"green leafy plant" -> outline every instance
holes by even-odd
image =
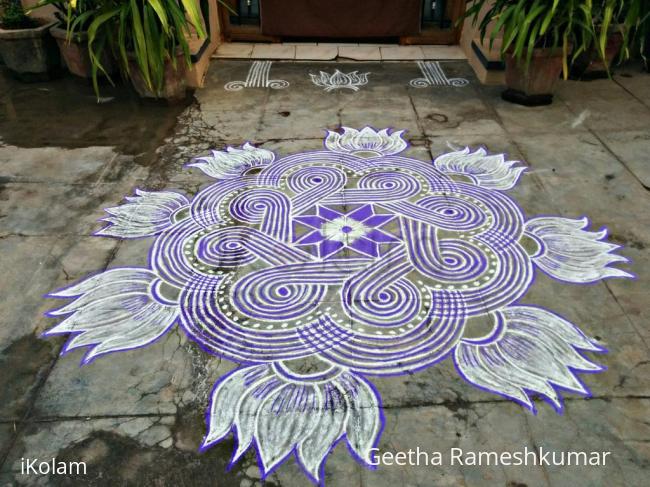
[[[19,29],[32,28],[38,25],[38,23],[26,15],[20,0],[3,0],[1,4],[3,13],[0,19],[0,23],[4,29]]]
[[[147,88],[156,95],[160,95],[163,86],[165,66],[168,61],[176,68],[176,52],[180,49],[187,64],[191,65],[190,53],[187,39],[193,28],[201,39],[206,36],[198,0],[103,0],[93,12],[88,29],[88,44],[95,90],[99,92],[97,80],[98,73],[102,72],[110,81],[110,77],[102,63],[107,51],[117,59],[121,71],[128,79],[132,74],[133,60]]]
[[[593,4],[592,18],[595,35],[593,44],[601,59],[605,59],[608,40],[613,33],[619,33],[623,39],[622,47],[619,56],[620,62],[629,59],[633,51],[638,49],[639,55],[644,56],[644,45],[649,33],[650,13],[650,0],[602,0]]]
[[[632,50],[636,50],[640,56],[644,59],[647,68],[648,63],[646,48],[650,39],[650,0],[628,0],[625,5],[621,10],[622,17],[624,41],[621,59],[628,59]],[[600,42],[601,46],[607,43],[601,37]]]
[[[619,29],[623,35],[622,57],[629,56],[629,49],[641,29],[647,29],[648,4],[649,0],[478,0],[467,8],[464,18],[471,18],[474,25],[478,25],[482,42],[489,38],[491,48],[498,35],[503,34],[501,49],[502,54],[511,54],[517,60],[530,64],[534,48],[546,48],[561,49],[563,60],[563,74],[566,79],[572,61],[595,45],[599,56],[604,62],[607,41],[611,28]]]
[[[77,33],[87,31],[91,21],[102,0],[71,0],[67,1],[55,0],[41,0],[29,10],[30,12],[49,5],[53,6],[56,10],[54,15],[60,23],[66,26],[68,41]]]

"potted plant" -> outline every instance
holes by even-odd
[[[0,54],[7,68],[17,77],[25,81],[36,81],[49,78],[52,72],[60,66],[60,61],[58,49],[54,40],[49,33],[49,29],[55,22],[30,17],[26,14],[20,0],[2,0],[3,13],[0,22]]]
[[[590,79],[601,78],[610,76],[612,67],[616,60],[620,62],[629,59],[631,50],[638,47],[641,54],[643,54],[642,44],[636,39],[644,39],[648,33],[648,19],[650,15],[650,0],[602,0],[593,4],[592,23],[593,21],[595,35],[590,46],[583,52],[574,56],[570,74],[572,79]]]
[[[594,7],[591,0],[574,0],[570,1],[550,0],[477,0],[466,10],[465,17],[479,24],[480,37],[483,42],[489,36],[491,47],[496,37],[503,33],[501,52],[505,59],[507,89],[502,96],[509,101],[530,106],[548,104],[552,102],[554,89],[561,73],[568,77],[571,58],[579,55],[589,48],[596,36],[593,20],[594,16]],[[486,15],[480,11],[486,7]]]
[[[626,34],[628,34],[625,40],[623,48],[623,59],[629,58],[632,52],[639,54],[644,61],[646,70],[650,69],[650,64],[647,59],[650,55],[650,0],[631,0],[625,16],[624,22],[626,27]]]
[[[185,68],[191,65],[190,53],[187,39],[193,29],[201,39],[206,36],[198,0],[102,0],[93,12],[88,29],[88,45],[92,77],[95,90],[99,94],[98,76],[101,72],[111,80],[105,61],[108,52],[115,58],[123,78],[130,79],[136,91],[143,97],[163,98],[172,100],[184,97],[186,92],[185,75]]]
[[[88,47],[88,40],[87,30],[94,17],[100,0],[42,0],[31,8],[30,12],[49,5],[55,8],[55,17],[59,22],[50,29],[50,33],[56,40],[62,57],[68,69],[72,74],[85,78],[91,78],[92,71]],[[102,63],[108,73],[113,73],[113,67],[110,56],[105,56]]]

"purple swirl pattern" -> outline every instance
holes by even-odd
[[[402,361],[403,367],[386,367],[385,357],[376,353],[375,374],[405,373],[440,359],[459,338],[467,319],[494,310],[521,297],[532,281],[532,265],[519,242],[525,219],[515,203],[505,195],[497,196],[472,184],[455,181],[444,173],[413,159],[394,170],[389,159],[364,158],[348,153],[337,154],[335,165],[329,152],[324,151],[290,157],[292,165],[280,158],[239,183],[216,183],[197,196],[190,205],[190,219],[180,223],[195,227],[193,232],[167,232],[159,237],[156,268],[173,283],[182,283],[181,324],[191,337],[200,337],[200,343],[213,353],[242,362],[241,350],[249,349],[248,356],[281,361],[288,349],[269,347],[255,351],[253,344],[281,343],[304,355],[322,354],[322,343],[327,342],[328,355],[353,342],[350,337],[381,341],[383,347],[401,343],[407,356],[414,340],[400,340],[426,330],[433,342],[450,340],[419,355],[420,360]],[[363,369],[372,368],[371,354],[364,358]],[[353,352],[345,365],[355,371]],[[206,288],[217,294],[206,300]]]

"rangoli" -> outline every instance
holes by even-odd
[[[250,67],[245,80],[238,80],[229,82],[224,85],[224,88],[228,91],[239,91],[245,88],[261,88],[284,89],[289,86],[289,82],[281,79],[270,79],[270,72],[272,65],[272,61],[264,60],[266,61],[254,61]]]
[[[344,73],[337,69],[331,75],[321,70],[319,75],[310,74],[310,78],[313,84],[324,89],[325,92],[341,89],[348,89],[354,91],[358,91],[361,86],[367,85],[369,72],[364,73],[360,73],[357,71],[353,71],[349,73]]]
[[[462,87],[468,85],[469,81],[464,78],[448,78],[440,62],[436,61],[417,61],[417,64],[422,74],[422,77],[413,79],[408,83],[415,88],[424,88],[432,86],[443,86]]]
[[[505,191],[513,188],[526,168],[501,156],[467,149],[442,155],[430,163],[399,155],[407,149],[402,132],[367,128],[328,132],[324,149],[277,158],[273,152],[247,144],[199,158],[190,163],[215,181],[191,199],[176,192],[136,192],[124,205],[107,209],[109,225],[96,234],[120,238],[154,237],[147,268],[128,267],[108,269],[51,295],[73,300],[49,315],[66,318],[45,334],[71,334],[63,352],[87,346],[83,364],[107,353],[147,346],[177,325],[206,352],[241,365],[217,381],[207,409],[207,433],[201,448],[205,449],[232,434],[238,439],[234,462],[253,446],[265,477],[293,453],[312,481],[321,483],[327,454],[342,440],[358,460],[368,464],[384,425],[380,396],[371,377],[410,374],[450,358],[461,376],[473,385],[511,399],[535,411],[534,395],[562,410],[561,390],[588,395],[576,373],[603,370],[581,352],[604,352],[603,348],[562,317],[541,307],[517,304],[531,286],[536,269],[566,283],[591,283],[608,277],[632,277],[627,272],[609,266],[627,259],[612,253],[619,246],[605,242],[605,231],[587,231],[588,220],[548,216],[529,218]],[[478,337],[471,324],[481,318],[490,318],[493,329]]]

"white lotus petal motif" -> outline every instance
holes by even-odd
[[[310,74],[311,80],[315,85],[323,88],[327,92],[337,89],[350,89],[354,91],[358,91],[360,86],[366,85],[368,81],[368,76],[370,73],[359,73],[357,70],[349,73],[344,73],[337,69],[331,75],[326,72],[320,71],[319,75]]]
[[[490,336],[480,339],[463,339],[455,350],[454,359],[458,371],[466,380],[479,387],[508,397],[535,411],[530,394],[537,393],[546,397],[559,412],[562,408],[562,400],[555,387],[589,396],[589,392],[574,374],[578,372],[597,372],[603,369],[581,355],[577,349],[599,352],[606,351],[585,336],[576,326],[549,311],[530,306],[513,306],[494,313],[496,325]]]
[[[222,439],[232,430],[237,434],[238,448],[233,457],[236,462],[254,442],[258,445],[261,465],[265,477],[291,453],[295,451],[301,464],[316,483],[320,480],[326,456],[336,443],[346,434],[351,448],[366,462],[370,462],[370,452],[380,435],[382,422],[379,401],[375,392],[366,382],[349,372],[345,372],[324,382],[312,383],[287,382],[275,375],[270,366],[260,365],[240,368],[232,372],[215,387],[211,397],[211,404],[208,416],[208,431],[201,449],[206,449]]]
[[[346,385],[346,390],[352,391],[348,398],[350,405],[350,412],[346,431],[348,444],[363,461],[371,464],[371,449],[375,447],[382,428],[383,421],[379,396],[369,383],[357,376],[348,374],[342,377]]]
[[[322,409],[323,401],[319,388],[306,385],[286,384],[277,390],[265,397],[258,410],[257,421],[257,438],[262,462],[265,472],[272,470],[276,466],[318,426],[313,413]]]
[[[84,364],[99,356],[110,352],[128,350],[150,344],[164,334],[174,323],[178,315],[178,307],[171,303],[165,304],[155,299],[154,292],[160,281],[156,274],[145,268],[116,268],[93,276],[50,295],[59,298],[75,298],[64,307],[49,312],[48,316],[67,316],[63,321],[43,334],[50,335],[69,333],[74,335],[66,344],[64,352],[83,347],[91,347],[83,360]]]
[[[325,390],[325,400],[329,403],[314,413],[319,416],[313,420],[319,426],[312,430],[310,434],[305,437],[298,449],[298,457],[300,462],[313,479],[321,479],[321,468],[327,455],[336,441],[342,436],[347,421],[349,406],[342,390],[333,385]]]
[[[402,138],[404,130],[389,132],[389,129],[384,129],[377,131],[370,127],[365,127],[360,130],[347,127],[342,127],[343,133],[341,134],[332,131],[328,131],[324,146],[329,150],[334,152],[355,154],[356,153],[370,153],[379,156],[386,156],[400,153],[407,149],[408,145]]]
[[[503,154],[489,155],[482,147],[472,153],[468,147],[463,150],[444,154],[435,159],[434,164],[437,169],[448,174],[458,174],[470,177],[478,185],[489,189],[500,190],[507,190],[513,188],[521,175],[527,168],[523,167],[512,167],[520,161],[506,161]]]
[[[525,226],[526,233],[537,241],[540,247],[539,252],[533,258],[534,263],[552,277],[564,281],[574,283],[589,283],[611,277],[634,277],[631,273],[608,266],[617,262],[630,262],[626,257],[610,253],[622,247],[604,241],[607,235],[606,230],[592,232],[585,230],[589,224],[588,218],[572,219],[557,217],[540,217],[528,221]]]
[[[184,195],[174,192],[148,192],[137,189],[134,196],[126,197],[127,203],[120,206],[104,209],[110,215],[102,219],[110,224],[94,234],[96,235],[123,238],[137,238],[155,235],[172,226],[174,222],[173,217],[178,210],[189,205],[189,201]]]
[[[240,368],[228,375],[224,376],[215,386],[212,392],[210,406],[208,414],[211,419],[209,426],[209,430],[202,443],[202,448],[206,448],[222,439],[229,433],[235,417],[236,411],[236,407],[243,391],[254,382],[264,376],[268,376],[268,367],[264,365],[248,367]]]
[[[200,157],[196,158],[186,166],[192,167],[196,167],[200,169],[209,176],[216,179],[232,179],[240,176],[247,170],[251,168],[266,165],[274,161],[275,157],[274,153],[268,150],[255,147],[248,143],[239,148],[227,147],[225,151],[212,151],[212,156]]]

